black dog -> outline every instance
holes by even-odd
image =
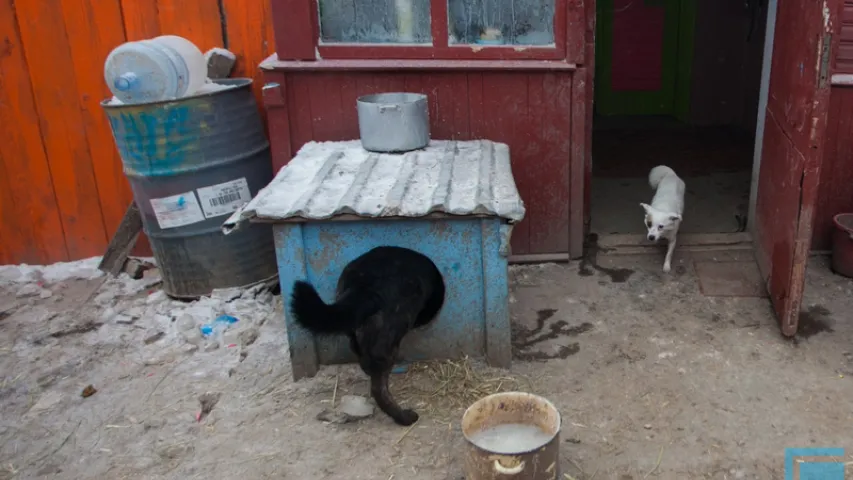
[[[301,281],[295,282],[291,302],[291,313],[297,323],[313,333],[321,335],[347,334],[353,351],[358,357],[361,368],[371,379],[371,393],[380,408],[398,424],[408,426],[418,421],[418,414],[412,410],[403,410],[393,399],[388,388],[389,375],[395,363],[400,343],[409,330],[425,325],[434,319],[444,303],[445,287],[441,273],[428,257],[407,248],[385,246],[375,248],[349,263],[344,269],[338,281],[335,303],[331,305],[324,303],[312,285]]]

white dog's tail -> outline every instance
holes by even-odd
[[[670,174],[676,175],[674,171],[670,168],[663,165],[654,167],[650,172],[649,177],[649,184],[653,190],[657,190],[658,187],[663,178]]]

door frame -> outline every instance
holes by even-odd
[[[775,39],[775,31],[778,0],[768,0],[765,35],[760,84],[753,161],[747,217],[747,229],[754,237],[755,233],[755,214],[757,203],[758,185],[763,147],[764,132],[771,74],[773,48]]]
[[[756,217],[758,198],[758,188],[761,171],[763,148],[772,65],[778,6],[778,0],[768,0],[763,54],[753,160],[747,218],[747,230],[751,233],[754,243],[757,239],[756,230]],[[588,124],[585,134],[586,138],[585,152],[586,164],[584,209],[585,217],[585,234],[589,233],[590,202],[592,158],[592,115],[593,105],[589,104]],[[593,92],[597,87],[597,74],[601,72],[595,64],[594,53],[601,43],[596,39],[597,25],[598,1],[590,0],[591,6],[586,14],[593,17],[590,21],[592,33],[592,67],[588,73],[590,88]],[[827,20],[833,27],[830,56],[835,54],[838,44],[839,7],[844,3],[839,0],[824,0],[824,5],[831,17]],[[794,336],[798,326],[796,318],[777,318],[784,336]],[[803,288],[801,284],[789,294],[798,309],[802,300]],[[804,267],[802,272],[794,272],[794,283],[804,281]],[[769,300],[772,304],[771,278],[768,276],[765,280],[767,291],[771,294]],[[805,247],[806,256],[811,243],[811,238],[802,240],[808,243]],[[833,62],[831,58],[827,76],[831,78]],[[697,0],[685,0],[689,5]],[[589,97],[590,104],[594,97],[591,93]],[[801,255],[804,246],[799,245]],[[802,218],[798,224],[803,224]],[[794,312],[795,317],[800,313]]]

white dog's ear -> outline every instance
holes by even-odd
[[[682,216],[677,214],[669,217],[669,220],[673,222],[680,221],[682,220]]]
[[[647,204],[643,203],[640,203],[641,207],[648,213],[651,207]]]

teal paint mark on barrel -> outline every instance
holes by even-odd
[[[129,173],[147,176],[172,175],[181,171],[184,163],[202,151],[201,145],[204,133],[199,130],[202,119],[200,114],[211,106],[197,103],[193,105],[173,105],[168,108],[146,109],[134,109],[127,111],[120,111],[108,116],[125,169]],[[192,168],[192,160],[188,168]]]

